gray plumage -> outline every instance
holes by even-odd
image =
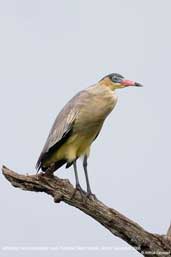
[[[110,102],[108,102],[109,98],[111,100],[113,105],[113,94],[106,88],[100,87],[96,85],[80,92],[69,101],[64,107],[58,115],[53,125],[41,154],[38,161],[36,167],[38,168],[36,169],[43,168],[43,170],[47,169],[43,167],[43,162],[48,158],[48,154],[50,154],[54,151],[56,151],[60,148],[61,144],[65,142],[72,130],[74,134],[74,132],[85,129],[85,131],[91,129],[93,134],[95,134],[93,140],[96,137],[103,124],[104,120],[108,114],[112,110]],[[105,108],[104,104],[100,106],[97,102],[104,100],[106,99],[105,104],[108,103],[108,107]],[[80,122],[80,119],[83,117],[85,118]],[[81,125],[79,129],[79,125]],[[66,160],[64,163],[68,161]]]
[[[115,89],[122,88],[129,86],[141,86],[140,84],[129,80],[125,80],[124,77],[116,73],[112,73],[105,77],[96,84],[80,92],[67,103],[58,115],[53,125],[41,154],[36,165],[37,169],[41,169],[48,174],[52,174],[56,170],[66,163],[66,168],[74,164],[74,169],[76,181],[76,189],[83,193],[83,191],[79,183],[76,162],[78,158],[82,156],[84,157],[83,164],[86,180],[87,188],[87,194],[92,195],[88,178],[87,165],[87,160],[92,142],[96,139],[101,129],[106,118],[113,109],[117,102],[117,98],[115,94]]]

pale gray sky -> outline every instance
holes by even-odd
[[[115,110],[107,120],[100,136],[94,144],[89,162],[89,172],[93,191],[102,201],[133,219],[149,231],[164,234],[168,227],[171,217],[171,208],[169,204],[171,188],[171,164],[170,160],[171,130],[171,120],[170,116],[171,104],[170,98],[171,90],[170,74],[171,60],[171,35],[170,30],[171,18],[170,14],[171,4],[169,0],[146,0],[142,1],[132,0],[52,0],[48,1],[42,0],[0,0],[0,79],[1,95],[0,108],[1,122],[0,145],[0,162],[19,172],[35,172],[34,166],[53,122],[57,114],[66,102],[78,91],[96,82],[103,76],[111,72],[118,72],[130,79],[139,81],[144,84],[144,88],[130,88],[118,91],[119,100]],[[100,256],[140,256],[136,251],[87,251],[64,251],[56,252],[46,251],[32,252],[26,251],[13,252],[1,250],[5,246],[94,246],[127,247],[126,243],[116,238],[92,219],[79,211],[62,203],[57,205],[46,195],[26,192],[12,188],[1,175],[0,198],[1,213],[0,226],[0,252],[2,256],[13,257],[34,255],[39,256]],[[59,176],[68,178],[74,182],[74,176],[72,168],[67,171],[63,168],[58,171]],[[80,164],[79,171],[82,182],[84,182],[83,171]]]

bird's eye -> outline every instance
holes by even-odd
[[[113,82],[116,83],[120,83],[121,82],[121,78],[119,78],[115,76],[113,76],[112,79]]]

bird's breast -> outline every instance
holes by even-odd
[[[79,114],[75,122],[74,129],[84,131],[88,132],[92,131],[92,133],[96,133],[101,127],[103,123],[107,116],[108,116],[115,106],[117,102],[117,97],[110,92],[97,94],[91,95],[88,99],[87,98],[83,104],[80,109]]]

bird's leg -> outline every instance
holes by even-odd
[[[87,162],[87,156],[84,156],[83,165],[85,176],[86,179],[87,193],[91,193],[89,194],[93,193],[91,191],[91,187],[90,186],[88,174],[87,167],[88,163]]]
[[[76,160],[73,162],[75,176],[76,186],[73,193],[71,197],[71,200],[75,195],[77,191],[79,191],[81,195],[82,198],[84,198],[85,191],[83,190],[79,182],[78,173],[77,169]]]
[[[96,199],[96,196],[92,193],[89,181],[88,172],[87,167],[88,163],[87,162],[87,156],[86,155],[84,156],[83,165],[84,170],[86,181],[87,191],[86,195],[89,199],[89,197],[95,199]]]

